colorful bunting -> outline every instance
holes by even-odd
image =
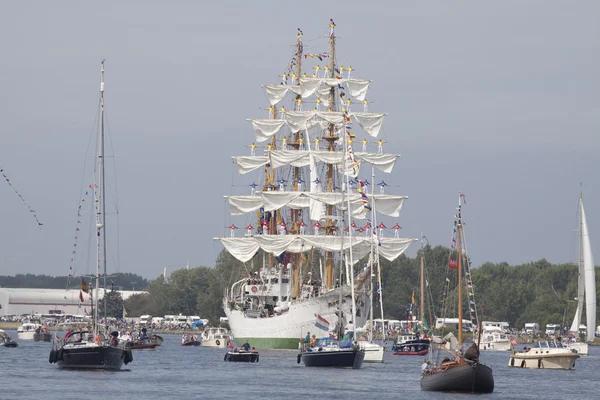
[[[10,181],[10,180],[4,172],[4,169],[0,167],[0,172],[4,178],[7,183],[17,195],[21,200],[23,203],[32,214],[37,223],[39,227],[43,226],[43,224],[38,218],[36,214],[36,212],[32,207],[25,199],[17,190]]]

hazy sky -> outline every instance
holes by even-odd
[[[383,126],[386,152],[401,153],[387,192],[409,196],[399,220],[405,236],[419,237],[422,231],[432,244],[449,245],[458,191],[465,192],[468,246],[475,265],[486,261],[520,263],[546,258],[553,263],[573,260],[579,183],[584,183],[584,195],[593,251],[600,258],[600,78],[600,1],[345,1],[341,2],[223,1],[107,1],[100,2],[62,1],[8,2],[0,15],[0,165],[44,225],[42,230],[6,182],[0,182],[0,275],[28,272],[67,275],[71,256],[84,161],[96,119],[100,60],[106,59],[106,110],[116,165],[119,208],[120,270],[155,278],[165,266],[212,265],[222,246],[211,238],[229,234],[224,194],[237,193],[254,178],[237,176],[230,156],[249,154],[246,146],[255,141],[247,118],[265,118],[267,103],[261,84],[277,83],[290,57],[298,26],[305,32],[305,52],[324,40],[308,42],[327,31],[329,17],[337,22],[339,65],[353,65],[355,76],[374,80],[369,89],[370,111],[389,112]],[[415,255],[416,245],[407,254]]]

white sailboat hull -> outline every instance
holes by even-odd
[[[363,362],[370,363],[384,363],[384,350],[383,346],[365,341],[358,341],[359,345],[362,350],[364,350],[365,356]]]

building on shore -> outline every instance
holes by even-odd
[[[23,288],[0,288],[0,316],[30,314],[62,314],[83,315],[90,314],[92,302],[90,294],[83,293],[78,289],[45,289]],[[124,300],[134,294],[142,294],[147,292],[142,291],[118,290]],[[99,288],[99,299],[103,299],[105,289]],[[80,294],[84,298],[81,302]]]

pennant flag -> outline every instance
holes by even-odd
[[[89,293],[89,289],[87,284],[83,278],[82,277],[81,290],[85,293]]]
[[[453,260],[454,259],[450,258],[449,263],[449,268],[454,269],[458,269],[458,265],[457,261]]]
[[[411,302],[414,304],[415,303],[414,292],[413,290],[411,298]]]
[[[84,301],[83,294],[81,290],[80,291],[79,298],[81,303],[85,302]]]

